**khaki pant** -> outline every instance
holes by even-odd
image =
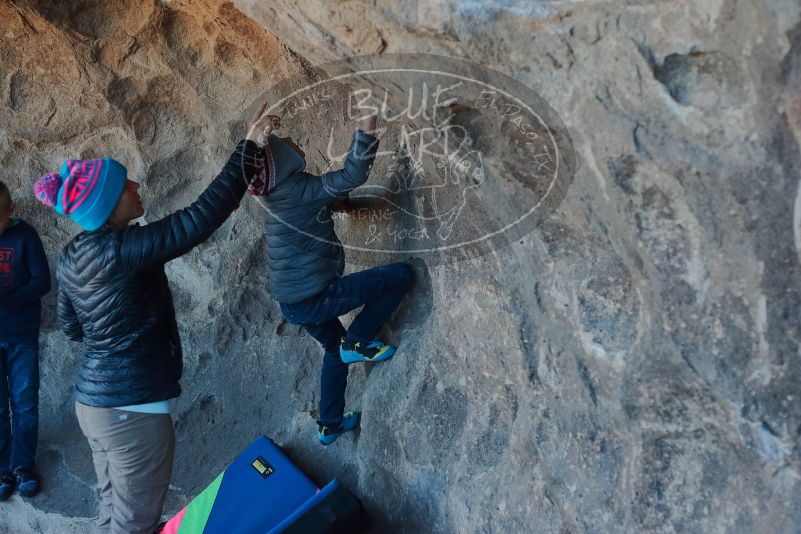
[[[152,534],[159,522],[171,475],[175,442],[172,419],[169,414],[147,414],[107,408],[90,407],[76,402],[76,412],[81,429],[88,440],[93,456],[93,461],[100,489],[100,512],[95,532],[99,534]]]

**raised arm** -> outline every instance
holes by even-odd
[[[250,182],[261,166],[263,157],[260,144],[273,129],[280,126],[280,118],[265,114],[266,103],[253,116],[246,138],[239,143],[220,173],[192,205],[145,226],[132,226],[125,229],[120,250],[121,261],[130,269],[144,268],[164,263],[184,254],[210,237],[227,219],[238,206]]]
[[[260,149],[254,141],[244,140],[239,143],[220,173],[193,204],[152,223],[142,226],[130,226],[124,230],[120,251],[121,261],[130,269],[146,268],[169,261],[184,254],[210,237],[227,219],[237,207],[247,188],[249,183],[261,164]]]
[[[354,134],[353,139],[342,169],[322,174],[322,183],[327,193],[333,197],[341,196],[365,183],[369,175],[370,170],[373,164],[378,146],[378,139],[373,135],[360,128]]]

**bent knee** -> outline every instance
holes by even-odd
[[[411,264],[404,262],[399,263],[399,268],[401,283],[405,285],[405,287],[410,288],[414,281],[414,269]]]

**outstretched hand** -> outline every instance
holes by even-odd
[[[255,113],[251,120],[247,134],[245,139],[253,141],[261,145],[265,143],[270,133],[274,130],[280,128],[281,118],[275,115],[267,114],[265,110],[268,104],[266,101]]]
[[[375,133],[377,121],[377,115],[373,114],[361,118],[360,123],[360,128],[366,133],[371,134],[371,135]]]

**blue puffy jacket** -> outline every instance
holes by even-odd
[[[211,236],[238,206],[251,178],[257,173],[261,163],[261,152],[255,142],[241,141],[217,177],[191,206],[144,226],[134,225],[122,229],[82,232],[63,248],[58,265],[58,319],[66,335],[74,341],[83,341],[86,352],[76,385],[76,401],[86,405],[100,407],[115,407],[161,401],[176,397],[182,392],[179,383],[182,373],[182,351],[171,294],[164,268],[165,263],[184,254]]]
[[[343,197],[367,180],[378,146],[378,138],[359,129],[354,134],[351,146],[342,169],[317,176],[304,172],[305,160],[277,136],[271,135],[268,140],[276,173],[275,184],[265,199],[266,213],[267,264],[271,293],[278,302],[290,304],[304,300],[320,293],[332,280],[342,276],[344,268],[344,253],[342,245],[335,233],[329,205],[338,197]]]

